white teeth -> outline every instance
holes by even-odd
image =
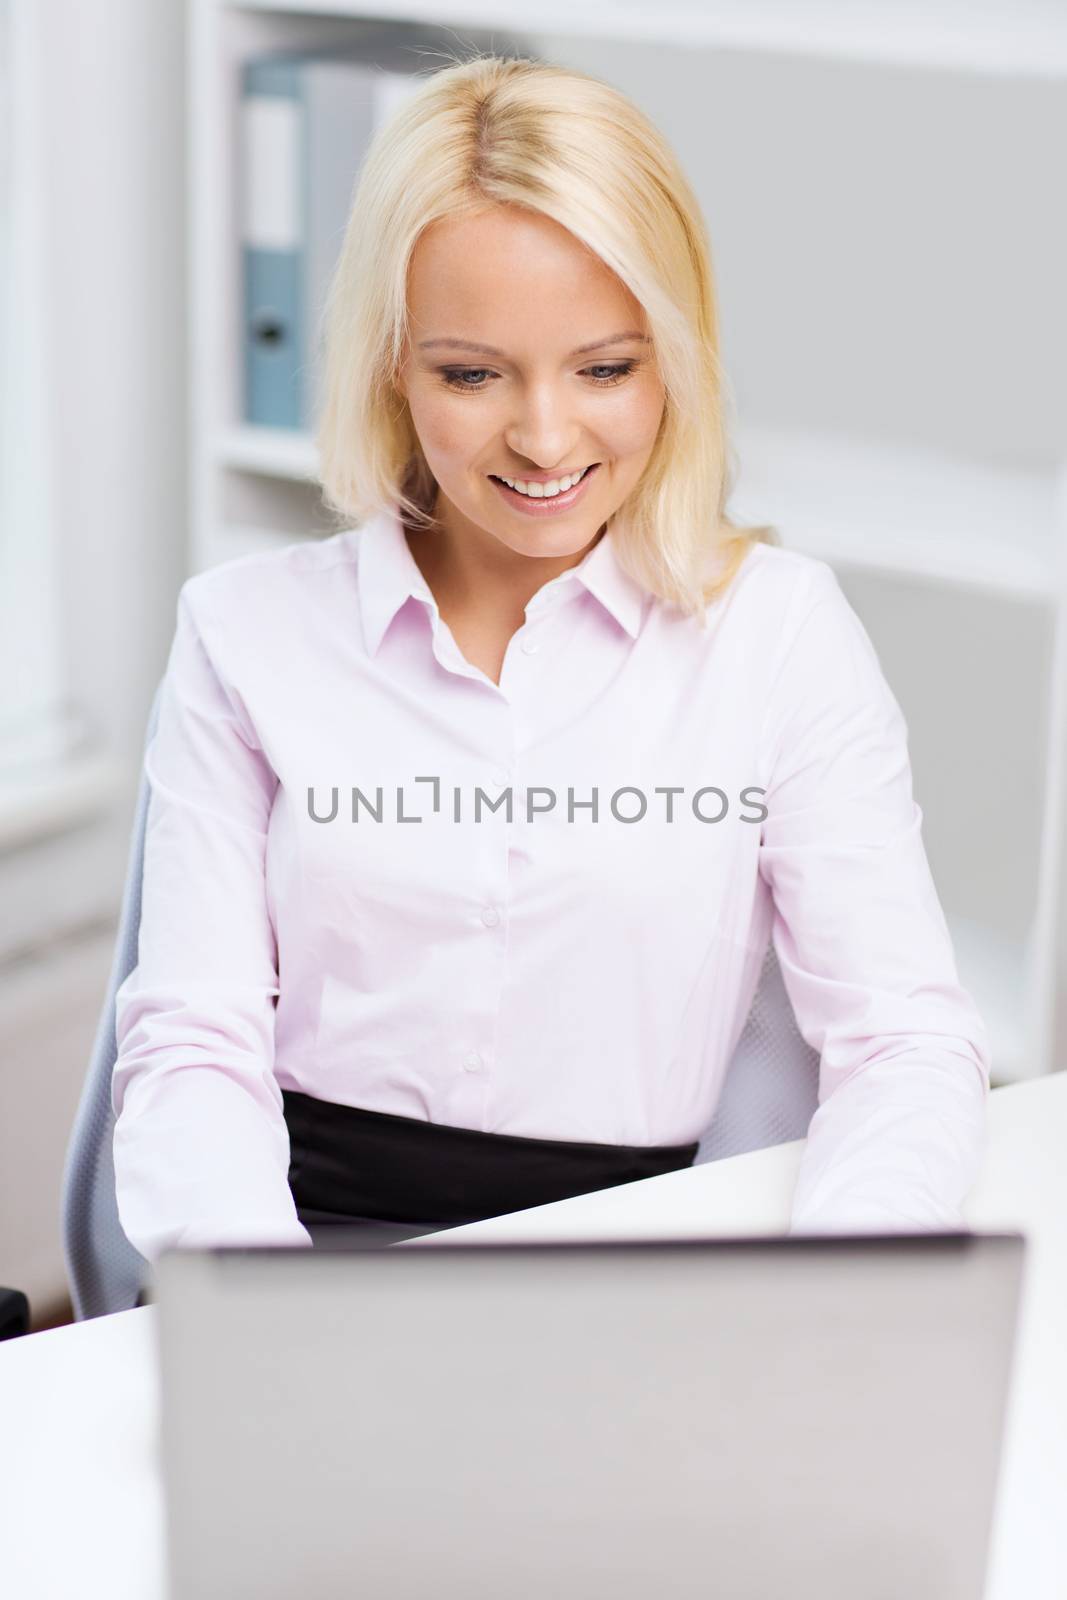
[[[547,497],[554,497],[577,484],[589,469],[585,468],[580,472],[565,476],[558,480],[550,480],[546,483],[528,483],[524,480],[501,479],[518,492],[534,498]]]

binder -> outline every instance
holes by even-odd
[[[322,357],[320,317],[345,230],[354,186],[373,133],[424,80],[412,72],[392,71],[368,60],[300,53],[250,58],[243,63],[241,80],[242,168],[240,179],[242,198],[243,417],[248,423],[299,430],[312,430],[321,402]]]

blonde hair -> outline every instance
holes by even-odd
[[[773,527],[737,527],[725,513],[733,475],[724,417],[725,391],[710,248],[698,202],[675,156],[659,131],[623,93],[590,75],[544,61],[480,54],[434,72],[377,132],[365,157],[320,327],[324,356],[317,440],[324,499],[344,520],[360,523],[385,509],[397,510],[414,526],[427,526],[436,486],[396,382],[407,332],[407,271],[418,237],[434,221],[483,211],[496,204],[524,206],[555,220],[602,259],[644,308],[665,395],[664,413],[655,446],[638,484],[608,522],[619,563],[644,589],[702,621],[707,603],[726,590],[754,542],[780,542]]]

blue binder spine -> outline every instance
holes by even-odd
[[[244,417],[251,424],[300,429],[305,421],[304,374],[305,243],[304,136],[300,89],[301,62],[291,58],[272,57],[245,61],[242,71],[243,168],[242,270],[244,379]]]
[[[330,279],[335,270],[356,179],[376,128],[420,86],[418,76],[387,64],[387,52],[380,50],[375,61],[341,55],[286,54],[249,59],[243,66],[244,172],[243,264],[245,419],[254,424],[313,431],[321,405],[323,372],[322,321]]]

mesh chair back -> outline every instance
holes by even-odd
[[[710,1124],[700,1143],[694,1165],[804,1138],[817,1105],[820,1057],[799,1031],[772,942],[768,947],[746,1024],[737,1044]]]
[[[127,1239],[118,1218],[113,1161],[112,1075],[117,1055],[115,1001],[118,989],[137,964],[145,829],[149,797],[147,773],[142,769],[113,964],[67,1156],[63,1190],[64,1247],[75,1315],[78,1320],[133,1308],[148,1275],[146,1262]],[[699,1145],[696,1164],[804,1137],[817,1104],[819,1057],[799,1033],[772,943],[768,949],[749,1016],[735,1051],[712,1122]],[[155,734],[162,684],[158,685],[150,710],[145,741],[146,752]]]
[[[143,764],[141,775],[114,955],[108,985],[68,1149],[63,1184],[62,1213],[63,1241],[74,1312],[78,1320],[133,1308],[148,1275],[147,1264],[126,1237],[118,1217],[113,1160],[114,1116],[111,1099],[112,1074],[117,1055],[114,1006],[118,989],[137,964],[145,829],[149,796],[148,777]],[[149,714],[145,744],[146,753],[156,731],[162,683],[156,689]]]

